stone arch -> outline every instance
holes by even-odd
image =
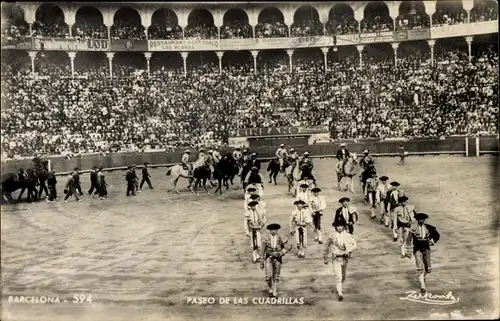
[[[433,24],[437,24],[436,25],[461,22],[465,22],[467,18],[467,13],[464,9],[463,2],[461,1],[452,1],[436,0],[436,12],[433,16]]]
[[[113,18],[113,25],[110,34],[113,39],[127,39],[131,38],[136,39],[145,39],[146,35],[145,30],[142,24],[142,19],[139,13],[135,8],[129,7],[122,7],[115,12]]]
[[[129,25],[133,24],[136,25],[142,25],[142,19],[140,14],[135,8],[129,7],[122,7],[116,11],[113,16],[113,24],[123,23]],[[127,17],[124,16],[128,14],[129,16]]]
[[[354,11],[352,7],[346,3],[338,3],[333,6],[330,10],[328,15],[329,17],[326,26],[327,35],[338,34],[343,34],[358,33],[358,23],[355,19]]]
[[[178,19],[179,21],[177,14],[172,10],[168,8],[161,8],[154,11],[154,12],[151,19],[152,24],[163,24],[165,23],[174,25],[178,25]]]
[[[413,26],[429,26],[429,17],[426,13],[425,5],[423,1],[403,1],[399,7],[399,14],[396,20],[396,26],[400,29],[413,28]]]
[[[104,20],[103,15],[100,9],[94,6],[90,5],[86,5],[79,8],[78,9],[75,14],[75,24],[77,24],[80,22],[84,22],[84,19],[88,18],[86,17],[82,17],[82,15],[89,14],[93,15],[96,19],[99,19],[100,24],[104,25]]]
[[[151,21],[151,25],[148,29],[149,39],[178,39],[182,38],[182,30],[180,26],[177,14],[172,10],[168,8],[162,8],[155,11],[152,16]]]
[[[248,15],[246,11],[240,8],[231,8],[224,13],[223,18],[223,24],[226,25],[230,22],[235,21],[242,21],[247,24],[249,23],[249,19]]]
[[[23,8],[23,7],[16,3],[5,3],[3,4],[2,5],[2,18],[8,19],[10,23],[15,24],[16,22],[20,23],[25,20],[25,12]]]
[[[426,14],[424,2],[420,0],[418,1],[402,1],[399,6],[399,15],[414,14]]]
[[[317,9],[310,5],[304,5],[300,7],[294,12],[293,19],[294,23],[300,21],[307,21],[320,22],[319,15]]]
[[[35,13],[35,17],[36,21],[44,22],[44,24],[51,23],[57,23],[61,24],[65,22],[65,18],[64,11],[57,4],[47,3],[42,3],[37,9]]]
[[[210,11],[206,9],[202,8],[196,8],[189,13],[188,18],[188,26],[192,26],[205,25],[211,26],[214,25],[214,17]]]
[[[252,29],[249,23],[249,18],[247,12],[240,8],[230,8],[223,16],[223,24],[221,28],[221,38],[227,39],[228,38],[252,38]]]
[[[283,12],[279,9],[273,6],[267,6],[263,8],[259,11],[258,18],[258,22],[261,23],[273,23],[277,22],[284,23],[285,20]],[[273,15],[277,15],[277,17],[272,17]]]
[[[215,21],[214,17],[210,11],[206,9],[202,8],[197,8],[190,12],[187,20],[188,24],[185,30],[185,36],[189,38],[190,37],[202,38],[207,39],[211,39],[218,38],[218,31],[215,25]]]
[[[374,1],[368,3],[364,9],[364,17],[361,23],[361,28],[362,32],[368,32],[387,31],[393,29],[393,21],[390,15],[389,7],[385,2],[381,1]]]

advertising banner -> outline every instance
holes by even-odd
[[[442,38],[464,36],[472,36],[481,34],[498,33],[498,19],[493,21],[488,21],[472,23],[467,24],[449,25],[433,26],[431,33],[432,38]]]
[[[220,50],[220,44],[218,39],[190,39],[186,40],[149,40],[147,46],[150,51],[213,51]]]
[[[408,40],[408,34],[407,30],[399,30],[394,32],[394,40],[397,41],[403,41]]]
[[[223,39],[219,40],[215,39],[177,40],[149,40],[148,45],[149,51],[217,51],[250,50],[281,49],[312,48],[333,46],[333,37],[329,36],[313,36],[309,37],[285,37],[275,38]],[[337,46],[350,45],[359,43],[359,34],[351,34],[349,35],[342,35],[337,37]]]
[[[309,135],[314,134],[329,133],[328,126],[317,126],[315,127],[280,127],[258,128],[251,128],[245,129],[245,128],[232,132],[230,136],[239,137],[245,137],[268,136],[279,136],[302,135]]]
[[[90,39],[68,39],[46,38],[33,38],[33,49],[36,50],[75,51],[108,51],[110,47],[108,40]]]
[[[111,51],[142,51],[140,52],[148,51],[148,44],[147,40],[143,40],[123,39],[120,39],[116,40],[111,40]]]
[[[360,36],[362,44],[363,43],[372,43],[385,42],[389,42],[394,40],[394,36],[392,31],[386,31],[386,32],[366,33],[362,33]]]
[[[415,30],[408,30],[408,40],[426,40],[430,39],[431,35],[430,29],[417,29]]]
[[[18,49],[31,50],[32,48],[32,38],[28,37],[23,37],[25,38],[7,39],[2,39],[1,45],[2,49]]]

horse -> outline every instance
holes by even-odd
[[[233,156],[233,155],[229,153],[227,156],[228,176],[227,175],[228,180],[231,184],[233,187],[234,183],[233,182],[235,177],[239,174],[240,170],[240,166],[238,162]]]
[[[373,173],[376,173],[376,169],[374,165],[372,164],[371,164],[361,173],[360,177],[360,181],[362,188],[363,191],[365,191],[366,182],[368,178],[370,178]]]
[[[278,159],[274,159],[269,162],[269,164],[267,170],[269,173],[269,183],[272,183],[274,180],[274,184],[277,185],[277,181],[276,180],[277,176],[280,172],[280,163]],[[285,166],[286,165],[282,166],[285,167]]]
[[[13,203],[12,193],[20,189],[22,190],[18,197],[18,201],[20,201],[23,193],[27,189],[27,200],[30,204],[32,200],[37,200],[38,198],[36,187],[36,184],[38,179],[31,168],[26,171],[27,175],[27,179],[20,179],[19,175],[14,173],[7,173],[1,176],[1,192],[2,202],[6,199],[8,203]]]
[[[172,176],[172,178],[170,182],[171,185],[173,185],[173,189],[178,193],[180,192],[177,190],[177,184],[180,177],[185,178],[189,180],[189,184],[188,188],[190,188],[192,192],[193,190],[192,188],[193,176],[189,175],[189,171],[187,169],[186,170],[182,164],[178,164],[171,167],[167,170],[166,176]],[[193,174],[197,167],[198,168],[204,165],[204,160],[200,158],[195,162],[191,163],[192,168],[193,172]]]
[[[294,197],[295,195],[293,191],[294,183],[300,179],[300,174],[298,170],[297,160],[290,162],[289,162],[286,158],[284,162],[285,172],[285,177],[287,178],[288,184],[288,193],[291,193]]]
[[[199,187],[200,183],[203,183],[203,187],[205,191],[209,194],[209,191],[206,185],[207,180],[209,180],[211,176],[211,171],[209,166],[205,164],[202,165],[197,167],[196,167],[193,172],[194,184],[192,191],[198,195],[197,190],[198,186]],[[214,176],[216,176],[216,172],[214,167]]]
[[[235,171],[235,166],[236,162],[230,153],[221,159],[214,167],[214,178],[218,181],[218,186],[214,193],[220,192],[221,196],[223,194],[222,189],[223,184],[228,191],[229,187],[228,181],[232,178],[234,179]]]
[[[342,161],[338,163],[336,168],[338,185],[339,190],[342,191],[342,190],[346,191],[350,185],[350,190],[353,194],[355,193],[354,188],[353,182],[353,178],[356,174],[355,172],[357,161],[357,155],[354,153],[352,153],[346,161]],[[342,185],[343,182],[345,182],[345,187],[343,190]]]

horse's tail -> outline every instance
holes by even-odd
[[[166,175],[166,176],[170,176],[171,174],[172,168],[174,167],[170,167],[167,172]]]

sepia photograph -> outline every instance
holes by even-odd
[[[107,1],[1,2],[1,249],[1,321],[93,321],[288,320],[445,320],[500,319],[500,200],[498,20],[498,0],[433,0],[425,1]]]

